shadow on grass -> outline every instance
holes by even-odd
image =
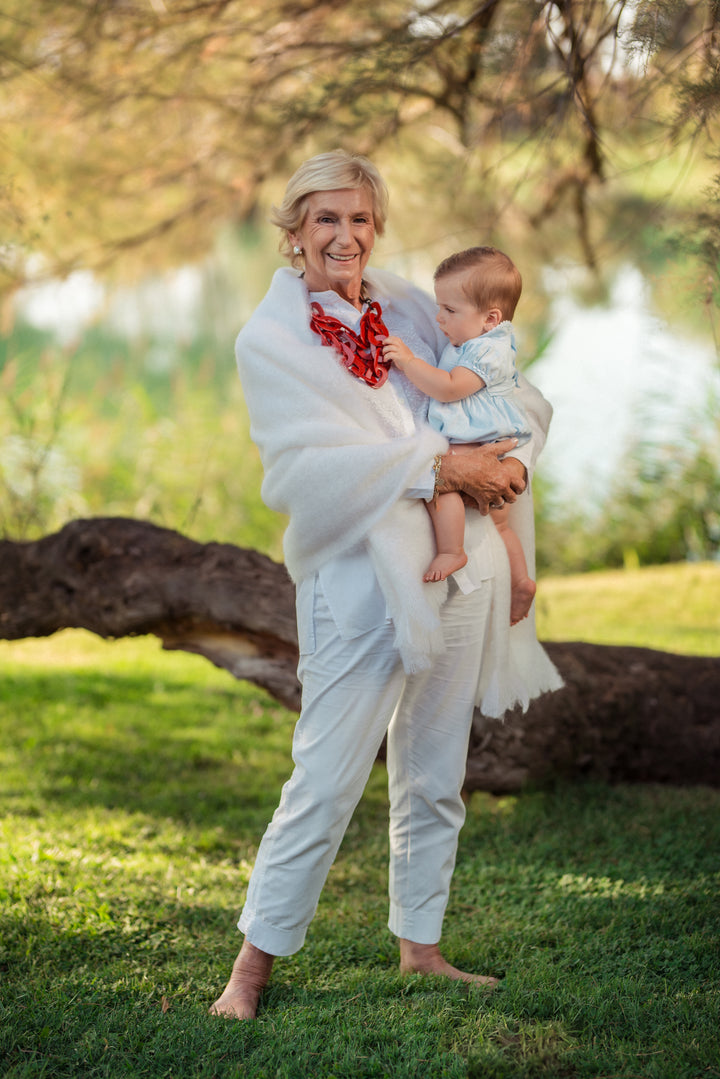
[[[492,994],[440,979],[404,978],[383,962],[328,972],[311,942],[301,962],[293,958],[277,965],[255,1024],[208,1016],[207,1009],[219,987],[217,949],[199,951],[197,940],[188,939],[161,953],[112,931],[102,943],[81,935],[61,943],[46,970],[47,994],[39,998],[28,988],[22,969],[6,988],[0,1043],[9,1075],[137,1075],[338,1077],[443,1075],[456,1079],[467,1076],[497,1079],[524,1077],[617,1076],[689,1076],[714,1073],[709,1065],[713,1033],[698,996],[683,995],[682,986],[660,987],[650,974],[596,979],[585,974],[590,959],[581,936],[576,946],[577,971],[554,984],[537,985],[537,968],[527,963]],[[660,1052],[667,1068],[643,1068]],[[212,923],[217,913],[206,909],[203,917]]]
[[[467,968],[500,971],[487,957],[503,958],[508,976],[493,994],[440,979],[399,978],[396,948],[384,925],[384,897],[367,898],[368,880],[357,880],[350,891],[360,890],[348,911],[339,910],[331,898],[322,903],[305,950],[277,963],[256,1025],[209,1017],[206,1010],[225,982],[236,946],[225,907],[196,901],[191,909],[164,896],[158,882],[141,899],[116,894],[109,902],[106,921],[91,930],[64,928],[43,907],[49,900],[43,889],[1,918],[3,1026],[0,1039],[11,1077],[36,1075],[341,1076],[546,1077],[611,1075],[685,1077],[712,1073],[717,993],[717,916],[712,892],[702,884],[705,864],[674,894],[666,871],[666,892],[597,894],[587,884],[579,893],[558,888],[558,866],[533,849],[494,868],[505,877],[507,892],[483,901],[488,879],[477,871],[473,888],[462,871],[449,917],[445,948],[451,958]],[[363,851],[370,861],[382,854],[379,843],[365,841]],[[550,812],[544,798],[546,825],[560,827],[562,816]],[[646,1067],[662,1051],[667,1070]],[[475,855],[479,838],[470,838]]]
[[[106,676],[87,671],[65,674],[17,675],[3,679],[7,703],[0,714],[6,748],[13,753],[17,766],[2,781],[6,804],[24,813],[42,815],[52,806],[60,810],[96,806],[201,824],[211,828],[257,811],[264,821],[277,804],[280,788],[291,768],[290,751],[294,716],[250,687],[229,681],[227,690],[199,687],[196,683],[117,674]]]
[[[302,953],[277,964],[258,1024],[238,1024],[207,1016],[206,1009],[225,983],[239,939],[232,929],[242,886],[237,842],[257,843],[288,771],[292,716],[242,685],[224,690],[130,675],[74,674],[11,679],[16,693],[4,707],[4,807],[18,815],[7,882],[0,881],[0,1046],[9,1079],[42,1076],[343,1076],[544,1077],[609,1075],[680,1078],[719,1074],[716,1033],[719,938],[716,850],[720,849],[719,791],[567,784],[499,800],[479,795],[470,798],[442,945],[449,959],[468,970],[508,975],[494,995],[423,979],[398,979],[396,946],[385,928],[387,840],[383,774],[374,773],[370,796],[358,807]],[[98,826],[87,809],[109,810]],[[26,836],[34,823],[36,848],[29,849]]]

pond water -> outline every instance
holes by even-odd
[[[530,377],[553,404],[555,410],[549,438],[539,468],[556,486],[558,495],[591,506],[607,491],[627,452],[638,440],[664,444],[700,438],[711,422],[708,401],[720,392],[720,369],[708,326],[707,339],[694,339],[668,325],[653,312],[649,289],[639,270],[627,265],[615,277],[606,306],[584,307],[573,299],[568,285],[573,271],[553,271],[547,287],[552,297],[553,338],[545,354],[533,365]]]
[[[615,275],[606,305],[586,307],[572,296],[578,277],[577,267],[547,270],[545,284],[551,303],[552,340],[543,356],[532,366],[531,378],[554,405],[554,423],[538,470],[552,483],[558,498],[591,507],[602,498],[622,464],[623,457],[638,439],[663,443],[700,438],[711,421],[707,405],[712,393],[720,396],[720,370],[709,328],[704,340],[667,325],[653,310],[649,287],[638,269],[628,264]],[[202,273],[186,267],[160,281],[110,297],[89,273],[76,273],[67,280],[24,291],[17,304],[22,317],[39,326],[54,328],[60,339],[68,341],[103,310],[114,331],[128,334],[191,339],[204,308]],[[161,353],[172,363],[177,349],[159,350],[157,344],[147,362],[156,362]]]

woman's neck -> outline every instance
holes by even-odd
[[[316,282],[304,275],[305,284],[309,292],[320,292],[333,291],[341,298],[361,312],[364,304],[368,300],[364,281],[354,282],[350,285],[339,283],[334,284],[328,281]]]

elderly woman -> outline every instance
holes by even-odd
[[[458,970],[446,961],[438,946],[464,811],[461,795],[471,720],[476,699],[493,715],[556,684],[554,670],[533,639],[515,673],[508,673],[509,574],[503,547],[487,515],[489,506],[516,502],[544,439],[551,407],[524,381],[523,400],[535,437],[519,451],[513,439],[483,447],[452,447],[425,422],[427,399],[381,356],[386,334],[400,335],[414,352],[434,363],[443,343],[430,297],[391,273],[367,269],[376,236],[383,234],[388,194],[377,169],[365,158],[334,150],[307,160],[294,174],[274,218],[294,267],[277,270],[266,297],[238,336],[236,354],[255,441],[264,463],[263,500],[290,517],[284,543],[286,565],[296,584],[302,708],[293,737],[294,770],[260,846],[238,927],[246,934],[228,984],[211,1011],[240,1018],[253,1018],[275,957],[292,954],[302,946],[327,875],[386,732],[390,806],[390,929],[399,939],[401,971],[433,973],[492,986],[495,979]],[[468,565],[444,583],[423,584],[423,571],[432,554],[433,536],[424,504],[437,491],[464,491],[479,507],[467,514]]]

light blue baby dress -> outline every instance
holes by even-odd
[[[487,442],[510,437],[518,438],[520,445],[530,438],[529,424],[523,410],[516,402],[517,373],[515,367],[516,344],[511,321],[503,321],[497,327],[456,347],[449,343],[445,348],[438,364],[440,369],[449,371],[458,366],[470,369],[485,381],[486,387],[463,399],[453,402],[429,401],[428,422],[452,442]]]

